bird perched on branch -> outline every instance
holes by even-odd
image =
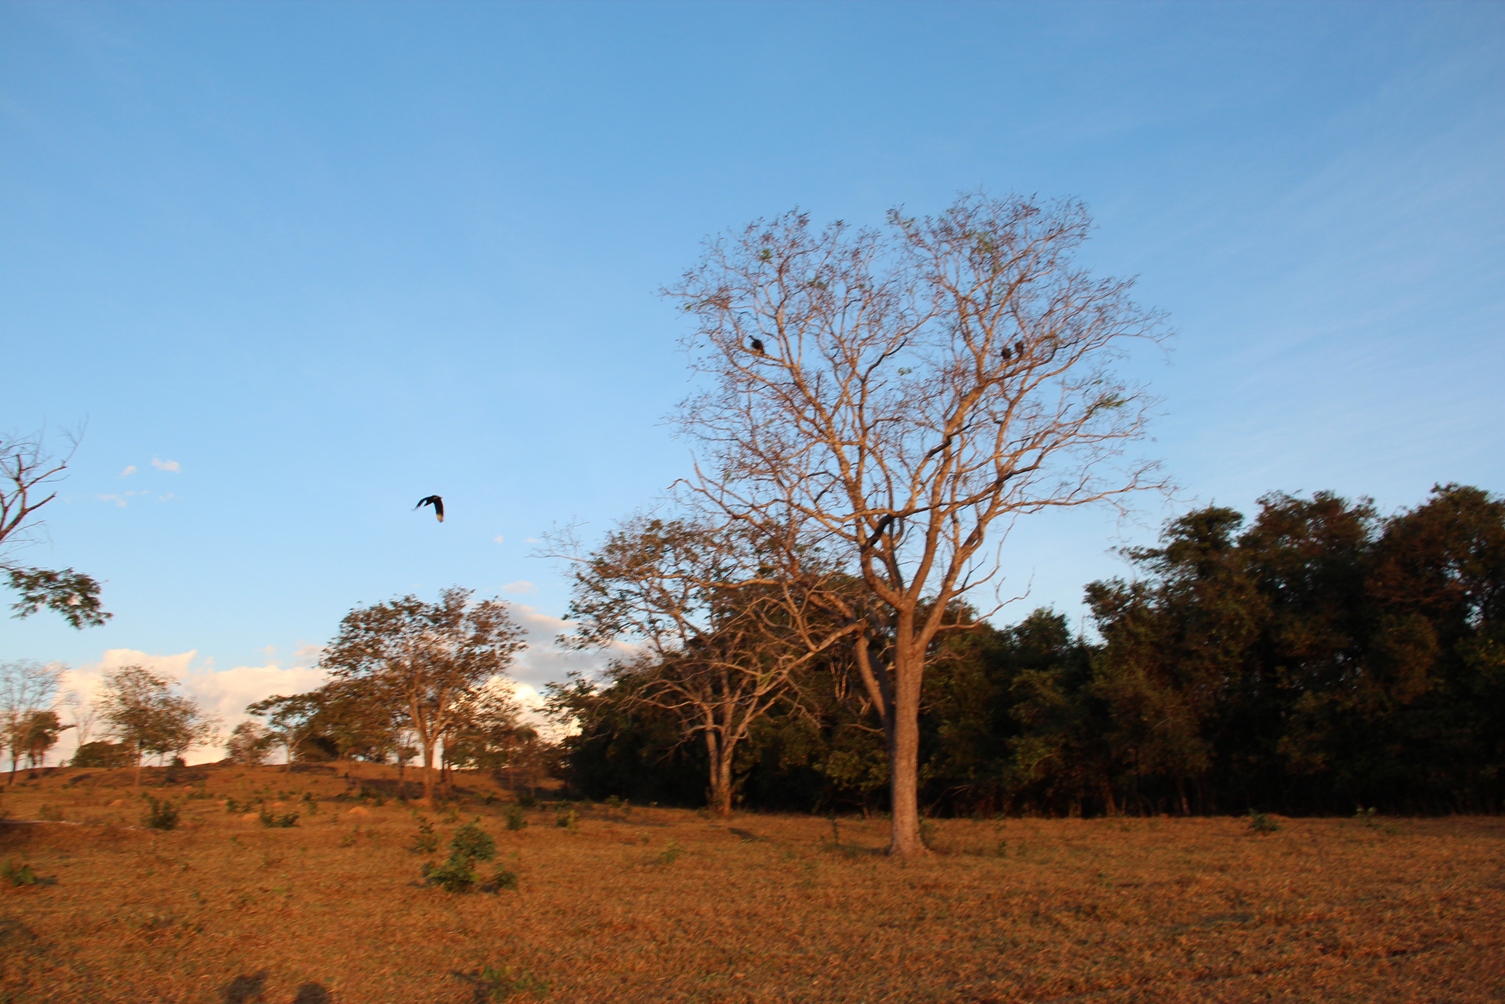
[[[437,495],[429,495],[420,500],[414,508],[415,510],[425,505],[432,505],[436,516],[437,520],[442,523],[444,519],[444,507],[442,498]]]
[[[760,355],[764,355],[765,353],[764,343],[760,339],[753,337],[750,341],[750,346],[751,350]]]

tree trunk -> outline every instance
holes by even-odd
[[[731,815],[731,761],[724,743],[720,742],[714,730],[708,728],[705,733],[709,767],[709,806],[718,816],[727,817]]]
[[[434,772],[433,761],[434,751],[433,744],[424,739],[422,744],[424,801],[426,808],[433,809],[435,805],[434,794]]]
[[[920,831],[920,818],[918,806],[918,778],[920,671],[923,664],[910,653],[896,650],[893,667],[894,695],[886,730],[889,748],[891,805],[891,833],[890,856],[913,857],[927,853]]]
[[[135,767],[134,782],[134,786],[139,789],[142,765],[143,751],[138,742],[138,747]]]

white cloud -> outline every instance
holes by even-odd
[[[498,544],[504,544],[504,536],[499,534],[493,538],[494,542]]]
[[[136,491],[128,491],[117,493],[102,494],[97,496],[98,500],[112,503],[119,507],[126,507],[131,498],[150,494],[145,489]]]
[[[162,502],[173,500],[176,496],[172,493],[167,493],[167,494],[158,496],[157,499]]]
[[[121,472],[120,477],[126,477],[136,473],[138,469],[135,465],[129,465]]]
[[[181,472],[181,467],[180,463],[174,460],[162,460],[154,457],[151,462],[152,466],[161,471],[175,473]]]
[[[525,594],[533,592],[536,588],[534,584],[527,580],[519,580],[500,586],[501,590],[508,593],[517,594]]]

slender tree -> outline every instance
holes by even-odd
[[[135,764],[134,784],[139,787],[143,760],[148,756],[184,755],[193,748],[213,740],[216,724],[193,699],[174,692],[175,684],[171,679],[138,666],[128,666],[106,674],[98,701],[101,720],[108,726],[110,736],[131,749]]]
[[[668,294],[695,323],[685,343],[706,389],[684,402],[680,424],[702,449],[688,491],[703,510],[753,536],[769,564],[767,580],[803,583],[804,596],[821,595],[825,581],[811,566],[812,555],[861,589],[827,591],[827,612],[854,637],[856,666],[886,734],[889,754],[893,855],[923,854],[918,804],[919,718],[927,651],[937,634],[976,623],[953,620],[960,599],[998,576],[1000,540],[1015,517],[1048,509],[1112,500],[1159,483],[1150,464],[1122,461],[1124,445],[1143,435],[1148,401],[1140,389],[1114,374],[1129,343],[1159,338],[1160,316],[1131,302],[1129,282],[1094,278],[1072,260],[1091,225],[1081,205],[975,195],[961,198],[937,218],[915,218],[895,209],[885,230],[855,230],[839,222],[817,232],[804,213],[792,213],[710,242],[702,258]]]
[[[0,664],[0,738],[10,753],[11,767],[9,783],[13,783],[19,759],[33,748],[34,734],[39,715],[50,714],[57,699],[61,678],[66,668],[60,664],[42,664],[34,661],[22,660]]]
[[[321,664],[337,679],[356,686],[373,701],[389,710],[402,728],[410,729],[419,742],[424,770],[424,800],[432,807],[434,796],[434,757],[443,742],[462,723],[465,704],[490,679],[504,673],[524,644],[503,600],[470,601],[471,591],[454,587],[442,591],[438,602],[427,603],[412,595],[351,611],[342,621],[339,634],[326,650]]]

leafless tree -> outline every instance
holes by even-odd
[[[0,664],[0,738],[9,752],[11,760],[10,784],[14,782],[18,762],[21,756],[29,753],[34,745],[34,736],[40,715],[51,713],[57,701],[61,678],[67,667],[59,663],[43,664],[28,659]]]
[[[1149,402],[1142,389],[1114,373],[1130,343],[1161,338],[1161,316],[1132,302],[1129,281],[1095,278],[1072,259],[1089,232],[1089,217],[1079,204],[968,195],[935,218],[915,218],[895,209],[883,230],[855,230],[839,221],[819,231],[798,211],[709,242],[699,263],[668,293],[695,323],[685,343],[705,389],[682,404],[681,427],[702,449],[688,490],[703,509],[751,535],[772,566],[768,578],[798,581],[842,630],[852,631],[856,668],[888,739],[892,812],[891,854],[923,854],[917,798],[918,724],[927,647],[939,632],[970,627],[961,598],[992,581],[996,599],[1002,537],[1019,515],[1107,500],[1160,484],[1154,465],[1124,459],[1124,446],[1142,436]],[[811,554],[820,555],[827,571],[811,575]],[[827,589],[833,573],[844,576],[842,589]]]
[[[102,609],[99,598],[100,586],[94,579],[71,568],[56,570],[29,567],[13,559],[16,552],[37,541],[42,522],[39,511],[57,496],[53,486],[63,475],[74,450],[58,456],[49,452],[42,434],[28,438],[0,437],[0,571],[21,597],[12,607],[18,617],[27,617],[44,606],[60,614],[74,628],[103,625],[112,615]]]
[[[622,641],[637,647],[641,656],[616,660],[609,673],[627,702],[666,710],[678,718],[687,737],[699,736],[707,747],[710,805],[719,815],[730,815],[733,800],[735,755],[755,723],[779,702],[794,697],[796,672],[842,636],[837,630],[811,634],[817,619],[798,609],[801,598],[789,590],[790,580],[770,577],[752,538],[742,526],[699,524],[687,518],[667,519],[638,515],[613,530],[596,552],[573,558],[573,596],[567,616],[578,628],[560,640],[575,648],[602,648]],[[556,536],[554,554],[568,557],[579,553],[566,536]]]

